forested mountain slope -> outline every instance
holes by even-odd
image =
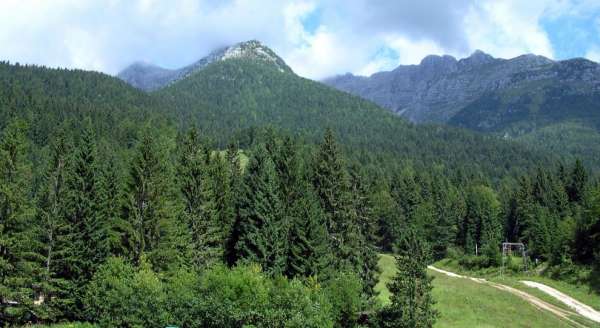
[[[410,161],[417,165],[439,163],[451,168],[461,167],[472,172],[484,171],[496,177],[507,171],[534,166],[549,160],[550,156],[523,146],[459,129],[433,125],[414,125],[369,102],[296,75],[264,62],[245,59],[230,59],[214,63],[185,79],[151,94],[155,97],[166,102],[174,109],[182,125],[194,123],[218,140],[224,140],[236,130],[265,125],[271,125],[290,131],[311,141],[317,141],[327,127],[332,128],[343,144],[350,148],[354,154],[380,155],[384,154],[396,161]]]
[[[141,122],[151,119],[154,123],[180,129],[195,125],[223,148],[231,136],[239,135],[240,130],[269,126],[286,130],[311,142],[319,140],[327,127],[331,127],[354,159],[368,160],[380,166],[409,161],[418,167],[440,164],[449,169],[460,168],[467,172],[498,178],[510,171],[520,172],[554,160],[552,156],[517,144],[449,127],[414,125],[369,102],[296,75],[288,69],[282,69],[281,59],[265,60],[260,55],[241,57],[234,56],[214,61],[190,75],[158,91],[148,94],[138,90],[115,78],[99,73],[2,64],[0,73],[3,85],[2,109],[1,114],[5,123],[14,112],[30,121],[32,138],[37,145],[45,145],[47,138],[61,125],[73,126],[70,130],[76,135],[82,118],[90,117],[97,134],[113,143],[129,146]]]
[[[571,158],[580,157],[588,164],[597,167],[600,163],[596,155],[600,138],[600,108],[597,103],[600,98],[600,66],[596,63],[583,59],[555,61],[540,56],[526,55],[506,60],[493,57],[477,50],[471,57],[458,60],[450,56],[428,56],[418,65],[400,66],[392,71],[376,73],[369,77],[346,75],[327,79],[325,83],[373,101],[415,122],[442,122],[511,139],[521,140],[530,145]],[[550,134],[554,135],[551,141],[547,138]]]

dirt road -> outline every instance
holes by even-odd
[[[593,321],[600,323],[600,312],[595,310],[591,307],[576,300],[553,288],[543,284],[537,282],[529,281],[519,281],[522,283],[532,288],[536,288],[553,297],[566,305],[575,311],[579,314]]]
[[[560,318],[578,327],[586,327],[570,318],[576,315],[576,313],[565,310],[542,300],[528,293],[506,285],[488,281],[484,279],[465,276],[437,268],[433,266],[428,266],[429,269],[446,275],[452,277],[457,278],[468,279],[481,284],[485,284],[498,289],[508,292],[521,298],[540,310],[548,311]],[[572,307],[582,316],[595,321],[594,316],[587,316],[592,313],[587,313],[587,315],[580,313],[576,308]],[[565,297],[572,300],[571,298],[555,290],[554,290]],[[551,289],[553,289],[542,284],[538,284]],[[573,300],[581,305],[585,306],[585,305]],[[555,297],[557,297],[549,293],[547,293]],[[593,309],[589,308],[590,310],[594,311]],[[582,309],[585,307],[579,307]]]

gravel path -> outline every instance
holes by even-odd
[[[566,305],[570,308],[574,310],[579,314],[593,321],[600,323],[600,312],[595,310],[591,307],[576,300],[553,288],[543,284],[537,282],[529,281],[522,281],[520,282],[532,288],[536,288],[553,297]]]

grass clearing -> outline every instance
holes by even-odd
[[[577,285],[534,274],[518,273],[509,273],[501,274],[500,270],[496,268],[473,271],[466,270],[460,267],[456,260],[444,259],[433,264],[439,268],[466,275],[484,278],[494,282],[505,284],[527,292],[548,302],[564,308],[566,307],[563,303],[558,301],[537,289],[528,287],[519,282],[522,280],[527,280],[541,283],[551,287],[599,311],[600,311],[600,294],[593,291],[586,285]]]
[[[539,310],[519,297],[488,285],[483,285],[467,279],[449,277],[440,273],[428,271],[434,277],[433,284],[433,295],[437,303],[434,307],[441,313],[435,327],[547,327],[571,327],[569,323],[546,311]],[[379,300],[384,304],[389,304],[389,292],[385,285],[393,277],[395,270],[395,262],[392,255],[382,254],[379,259],[381,274],[379,283],[375,287],[379,294]]]

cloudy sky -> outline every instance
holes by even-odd
[[[115,74],[131,62],[141,60],[172,68],[189,64],[216,48],[244,40],[257,39],[274,49],[299,75],[316,79],[347,72],[366,75],[381,70],[389,70],[400,64],[416,64],[427,54],[449,54],[463,58],[478,48],[497,57],[509,58],[524,53],[535,53],[555,59],[584,57],[600,62],[600,1],[592,0],[305,0],[0,0],[0,59],[13,62],[43,64],[48,66],[90,69]]]

